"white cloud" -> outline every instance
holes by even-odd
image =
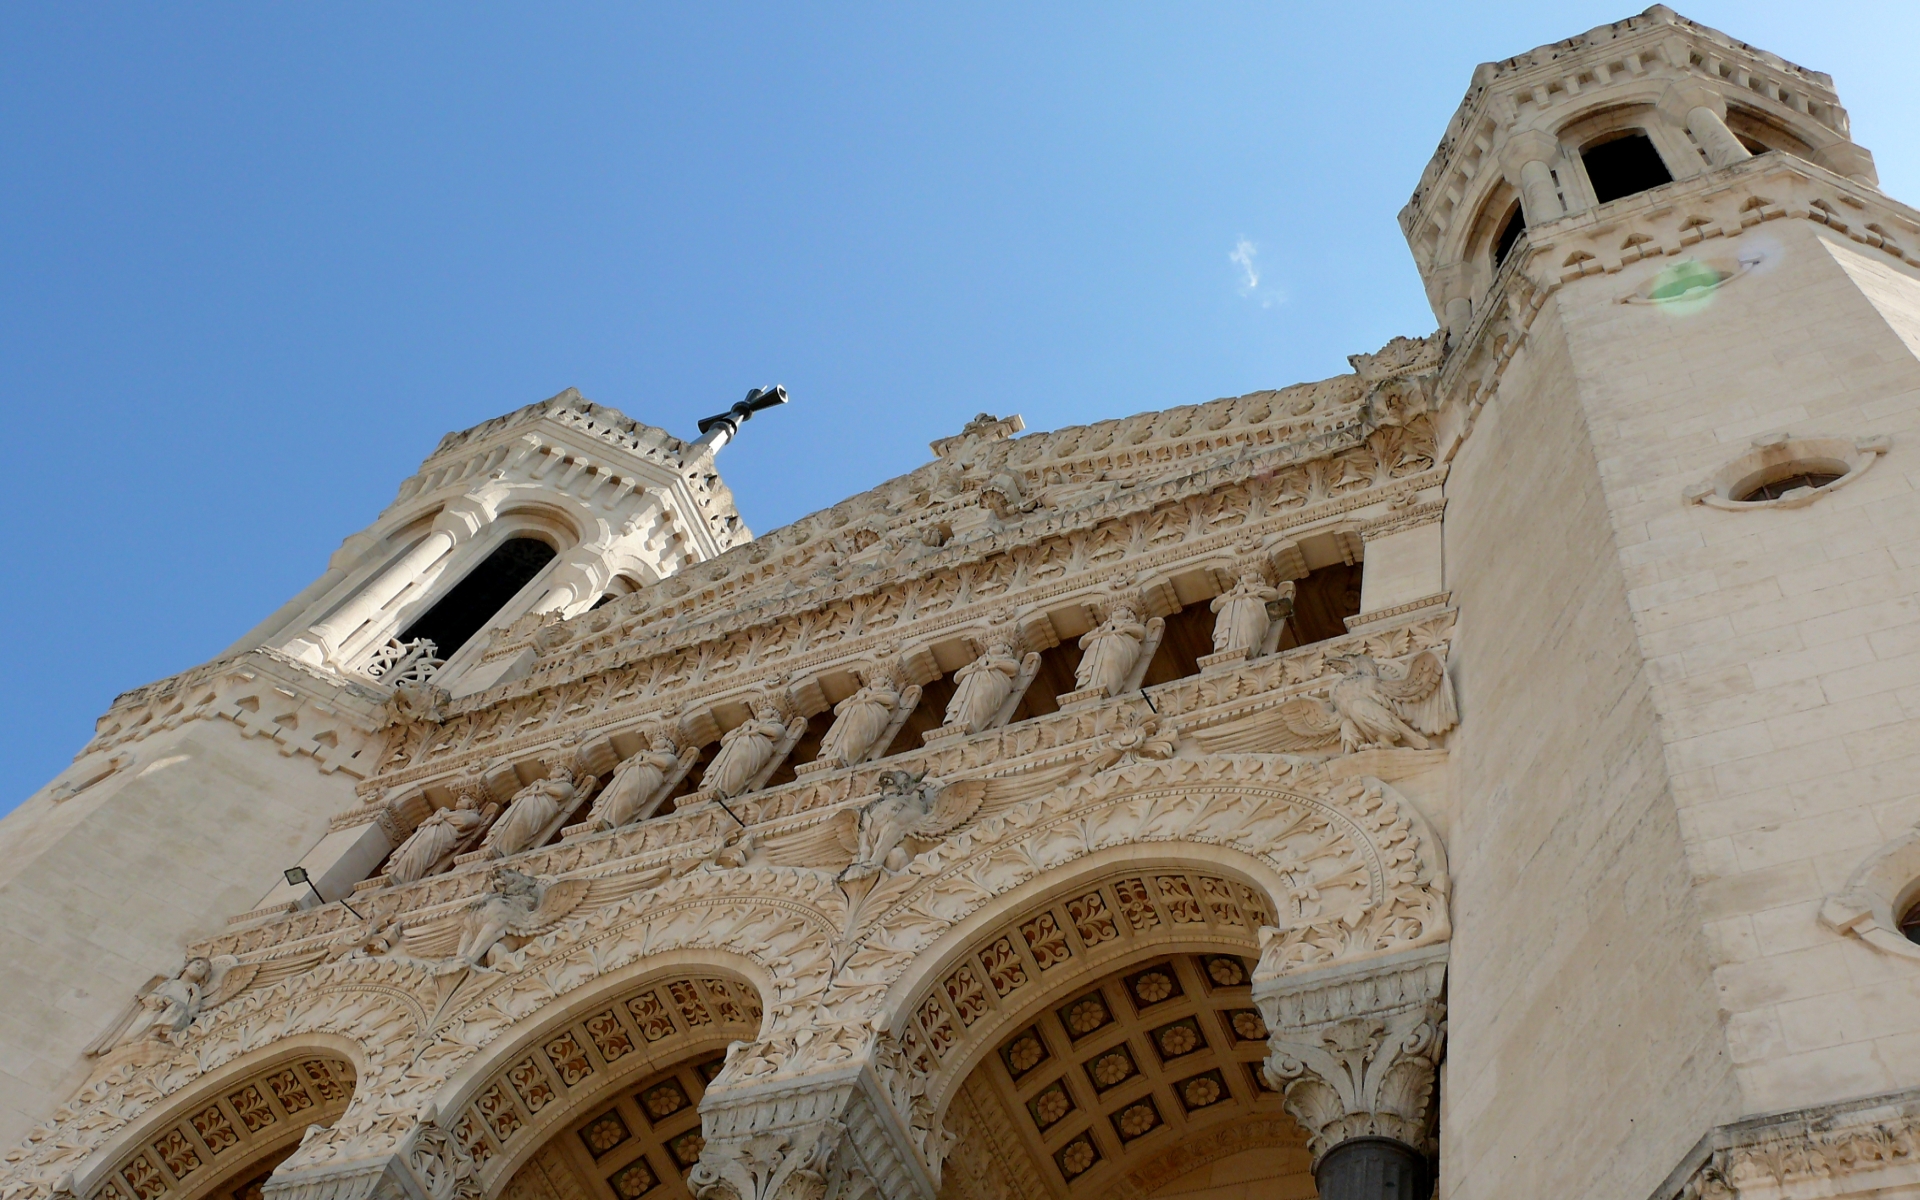
[[[1239,267],[1244,277],[1241,289],[1242,295],[1251,295],[1259,286],[1259,271],[1255,261],[1258,250],[1257,244],[1243,237],[1238,242],[1228,257],[1230,262]]]
[[[1285,299],[1285,295],[1270,287],[1262,292],[1260,268],[1256,260],[1259,251],[1258,244],[1242,236],[1236,243],[1227,258],[1240,272],[1239,294],[1250,299],[1258,297],[1262,308],[1270,308],[1277,302]]]

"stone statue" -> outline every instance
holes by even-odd
[[[1209,607],[1216,616],[1212,639],[1214,653],[1244,652],[1250,657],[1260,651],[1274,621],[1268,606],[1279,600],[1280,591],[1265,584],[1256,573],[1249,571],[1241,576],[1231,589],[1214,598]]]
[[[723,735],[720,748],[702,781],[703,789],[713,791],[725,800],[741,794],[770,759],[775,746],[787,731],[778,710],[772,703],[762,703],[753,717]]]
[[[1083,654],[1076,671],[1076,690],[1103,687],[1110,696],[1119,692],[1138,661],[1147,630],[1130,605],[1118,604],[1106,622],[1083,635],[1077,643]]]
[[[1275,731],[1269,742],[1273,749],[1283,751],[1308,748],[1339,739],[1343,753],[1392,748],[1402,743],[1419,750],[1431,747],[1425,736],[1445,733],[1457,724],[1458,716],[1452,688],[1440,659],[1430,650],[1412,659],[1403,678],[1384,674],[1376,660],[1366,654],[1331,655],[1329,661],[1344,663],[1342,678],[1332,685],[1326,702],[1310,696],[1287,701],[1276,710],[1286,728]]]
[[[1437,657],[1428,651],[1410,662],[1406,678],[1383,677],[1378,662],[1364,653],[1341,656],[1348,665],[1344,677],[1330,688],[1330,700],[1342,719],[1342,743],[1350,749],[1394,745],[1402,741],[1419,750],[1430,746],[1421,733],[1440,734],[1457,724],[1457,714],[1451,686]]]
[[[964,729],[969,733],[979,732],[1000,709],[1010,694],[1021,664],[1006,639],[997,639],[989,643],[983,654],[955,672],[956,690],[945,711],[944,725]]]
[[[906,867],[910,857],[903,843],[910,839],[934,839],[944,836],[973,816],[984,798],[984,786],[977,782],[952,788],[933,778],[902,771],[888,771],[881,776],[881,795],[860,810],[857,848],[853,862],[841,873],[842,880],[855,881],[886,871],[896,873]]]
[[[479,966],[502,937],[510,933],[527,936],[556,921],[580,903],[590,885],[588,880],[568,880],[549,884],[521,872],[497,867],[490,878],[490,891],[472,903],[461,926],[461,937],[454,956],[455,963],[471,968]]]
[[[645,806],[664,786],[668,778],[680,765],[680,758],[674,740],[662,731],[652,736],[650,747],[634,754],[619,766],[607,787],[596,800],[586,823],[596,829],[610,829],[626,825],[645,815]]]
[[[867,684],[835,706],[836,719],[822,741],[816,760],[848,765],[861,761],[892,722],[901,702],[901,693],[883,676]]]
[[[570,770],[563,766],[554,768],[549,776],[524,787],[515,795],[504,814],[489,830],[482,846],[493,857],[507,857],[533,848],[541,833],[548,828],[566,805],[593,782],[590,775],[577,785]]]
[[[451,809],[439,809],[428,816],[399,847],[388,861],[386,873],[393,884],[409,884],[445,869],[453,857],[467,847],[485,830],[498,812],[498,805],[488,804],[483,810],[473,795],[462,794]]]
[[[144,1039],[168,1041],[189,1027],[202,1009],[214,967],[208,958],[196,956],[188,960],[178,975],[159,984],[139,1001],[142,1010],[119,1040],[123,1046]]]

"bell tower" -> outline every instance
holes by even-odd
[[[1662,4],[1644,13],[1500,62],[1483,63],[1399,219],[1437,316],[1458,340],[1481,313],[1517,238],[1609,202],[1669,183],[1699,181],[1768,151],[1779,151],[1871,189],[1879,183],[1870,152],[1851,141],[1847,116],[1829,77],[1686,20]]]
[[[444,705],[515,677],[530,660],[527,632],[649,586],[752,538],[715,466],[715,453],[750,414],[761,389],[718,419],[726,431],[687,442],[568,391],[444,438],[368,528],[347,538],[315,582],[210,662],[118,696],[72,764],[0,822],[0,960],[32,963],[36,983],[0,997],[0,1141],[12,1142],[95,1065],[82,1049],[108,1029],[127,996],[177,970],[186,944],[219,931],[231,916],[337,900],[392,848],[378,823],[330,832],[330,819],[358,805],[355,788],[376,771],[397,701]],[[275,882],[296,862],[306,868],[315,890]]]
[[[1920,1007],[1882,1004],[1880,989],[1911,996],[1914,947],[1895,929],[1916,882],[1889,868],[1920,810],[1909,757],[1920,744],[1920,711],[1903,702],[1920,637],[1910,550],[1920,515],[1920,212],[1879,192],[1871,154],[1854,142],[1831,79],[1659,7],[1501,62],[1483,64],[1400,219],[1433,306],[1449,335],[1438,437],[1446,478],[1445,575],[1461,615],[1453,659],[1463,730],[1452,751],[1459,820],[1448,841],[1456,882],[1440,1153],[1442,1197],[1588,1194],[1594,1180],[1613,1196],[1709,1195],[1792,1121],[1847,1123],[1877,1103],[1899,1106],[1919,1079]]]

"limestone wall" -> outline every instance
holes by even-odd
[[[1453,466],[1447,485],[1446,567],[1461,619],[1452,662],[1463,722],[1454,749],[1456,808],[1449,853],[1454,873],[1454,938],[1449,974],[1449,1048],[1442,1090],[1442,1197],[1585,1195],[1602,1178],[1607,1196],[1645,1197],[1703,1132],[1735,1107],[1706,960],[1651,698],[1573,367],[1551,302]]]
[[[9,985],[0,991],[0,1142],[15,1143],[84,1077],[87,1066],[80,1049],[110,1025],[140,987],[157,974],[178,970],[185,946],[225,928],[226,917],[252,908],[284,866],[292,864],[324,833],[329,817],[352,803],[352,778],[343,773],[323,775],[306,756],[281,756],[270,741],[246,738],[231,722],[212,719],[153,734],[140,744],[140,765],[56,805],[42,793],[0,822],[0,960],[9,964]]]
[[[1576,284],[1559,294],[1639,635],[1714,964],[1714,976],[1745,1113],[1769,1113],[1913,1086],[1920,1075],[1920,963],[1882,953],[1819,924],[1820,904],[1871,851],[1911,830],[1920,810],[1920,507],[1920,282],[1912,269],[1807,221],[1771,221],[1738,243],[1761,263],[1688,314],[1617,301],[1671,258]],[[1748,449],[1753,437],[1781,432],[1845,437],[1890,433],[1893,447],[1864,477],[1803,508],[1734,512],[1681,502],[1682,489]],[[1462,634],[1485,615],[1463,603]]]

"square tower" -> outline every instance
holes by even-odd
[[[1920,1076],[1920,949],[1899,933],[1920,869],[1908,840],[1919,810],[1915,566],[1920,530],[1913,450],[1920,434],[1920,213],[1878,192],[1870,154],[1852,142],[1830,79],[1656,7],[1639,16],[1481,68],[1401,221],[1451,346],[1442,381],[1441,456],[1449,462],[1446,573],[1461,615],[1454,660],[1463,724],[1454,750],[1456,931],[1449,976],[1450,1048],[1443,1088],[1441,1195],[1730,1195],[1766,1184],[1789,1194],[1862,1195],[1907,1178],[1895,1162],[1825,1166],[1820,1156],[1892,1114],[1911,1114]],[[1777,1151],[1808,1142],[1798,1166]]]

